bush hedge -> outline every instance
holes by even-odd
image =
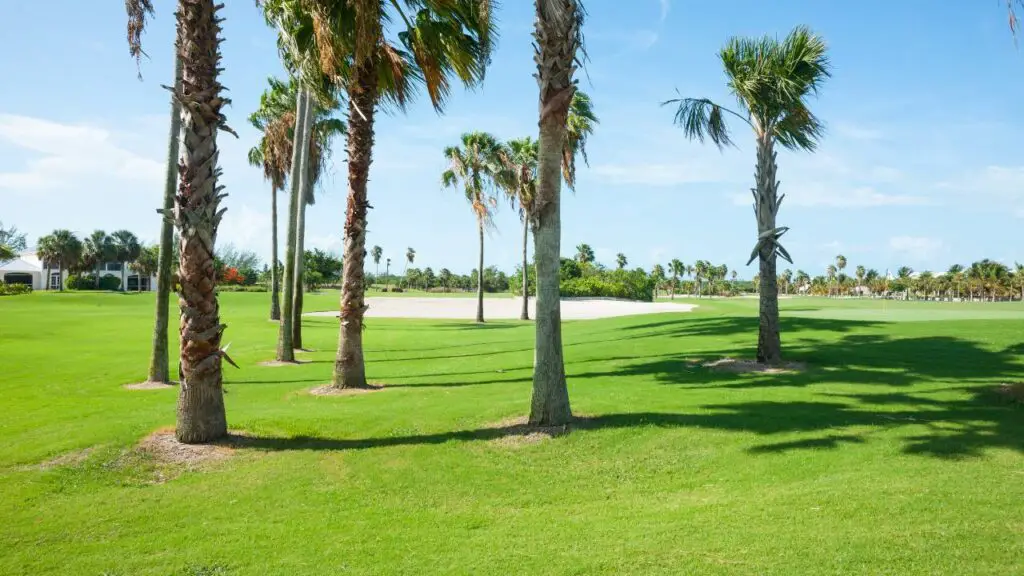
[[[26,284],[14,283],[10,284],[0,281],[0,296],[8,296],[30,294],[32,291],[32,287]]]
[[[217,293],[228,292],[268,292],[269,288],[264,285],[248,285],[226,284],[219,284],[216,289]]]
[[[119,277],[115,276],[100,276],[98,289],[96,285],[95,275],[77,275],[73,274],[68,276],[65,283],[65,287],[70,290],[87,290],[116,291],[120,289],[121,281]]]
[[[654,283],[644,271],[640,270],[629,271],[617,270],[597,275],[563,279],[560,284],[560,293],[562,297],[594,297],[617,298],[653,302]]]

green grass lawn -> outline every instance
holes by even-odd
[[[266,320],[267,294],[224,293],[220,305],[238,370],[225,366],[229,424],[259,437],[224,460],[182,474],[131,451],[143,437],[174,422],[176,390],[126,391],[120,386],[144,379],[153,305],[151,294],[40,294],[0,298],[0,573],[89,575],[242,574],[1012,574],[1024,572],[1024,411],[992,391],[1001,382],[1024,380],[1024,306],[802,299],[783,300],[783,340],[787,356],[810,366],[801,374],[726,374],[695,367],[695,360],[750,355],[756,342],[756,299],[702,299],[696,312],[565,323],[566,366],[574,412],[585,417],[569,434],[531,444],[501,441],[497,423],[526,414],[530,398],[533,325],[516,322],[471,323],[369,319],[365,335],[369,377],[388,386],[383,392],[347,397],[315,397],[304,392],[329,380],[338,320],[321,316],[304,322],[309,363],[295,367],[258,367],[273,356],[277,326]],[[307,297],[308,309],[336,307],[336,293]],[[70,454],[61,464],[39,464]]]

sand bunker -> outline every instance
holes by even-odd
[[[341,389],[335,388],[328,383],[310,390],[310,394],[317,396],[343,396],[358,395],[382,391],[386,388],[383,386],[375,386],[371,385],[364,388],[349,388]]]
[[[365,299],[369,307],[366,317],[401,318],[462,319],[471,320],[475,319],[477,301],[473,298],[385,297],[373,297]],[[688,312],[697,307],[692,304],[661,302],[650,303],[621,300],[589,299],[563,299],[561,303],[561,317],[565,320],[577,320],[673,312]],[[520,298],[487,298],[484,304],[485,319],[519,319],[522,303]],[[305,313],[309,316],[319,316],[338,317],[338,310]],[[530,318],[535,317],[535,301],[530,299]]]
[[[168,383],[145,381],[145,382],[129,384],[124,385],[124,388],[130,390],[162,390],[176,387],[177,382]]]

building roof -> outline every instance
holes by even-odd
[[[39,265],[22,258],[18,258],[13,260],[1,263],[0,264],[0,272],[10,272],[23,273],[42,272],[42,267]]]

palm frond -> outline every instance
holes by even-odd
[[[136,59],[137,66],[141,66],[141,60],[142,56],[146,55],[142,47],[141,38],[146,26],[147,17],[152,16],[154,11],[151,0],[124,0],[128,18],[127,25],[127,39],[131,56]]]
[[[662,106],[674,104],[678,105],[673,122],[681,128],[688,138],[697,140],[703,144],[708,137],[720,150],[724,147],[733,145],[728,126],[724,119],[723,112],[728,112],[746,121],[742,116],[717,104],[706,98],[681,98],[663,102]]]
[[[817,148],[818,143],[824,135],[825,131],[824,125],[807,108],[803,102],[798,102],[775,124],[774,133],[777,141],[787,149],[813,151]]]

